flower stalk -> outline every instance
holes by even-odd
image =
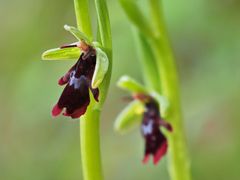
[[[78,29],[83,32],[91,39],[93,38],[93,34],[92,31],[90,15],[89,10],[89,4],[88,0],[74,0],[75,13],[76,17],[77,25]]]
[[[99,42],[100,40],[101,45],[103,48],[104,52],[106,52],[109,61],[108,70],[100,87],[101,93],[102,94],[100,98],[99,107],[101,108],[106,98],[106,96],[108,92],[109,85],[111,77],[112,67],[112,39],[110,22],[106,0],[95,0],[95,6],[97,15],[98,29],[98,36],[97,38]]]
[[[172,124],[174,131],[170,134],[168,134],[169,148],[169,169],[170,175],[172,180],[191,180],[190,169],[190,164],[188,156],[187,149],[186,141],[184,133],[182,115],[180,104],[180,100],[178,76],[173,54],[169,41],[167,32],[163,17],[162,10],[160,9],[160,5],[159,0],[150,0],[149,3],[153,21],[154,25],[154,33],[156,36],[156,40],[153,40],[152,46],[155,54],[158,66],[159,71],[159,76],[161,81],[162,95],[168,98],[170,105],[170,112],[168,117],[168,121]]]
[[[100,111],[97,109],[95,109],[91,106],[89,106],[88,110],[85,115],[81,118],[80,123],[80,131],[81,151],[82,167],[83,171],[83,175],[85,180],[102,180],[103,178],[101,163],[100,141],[99,131],[100,121]]]
[[[89,10],[89,4],[88,0],[74,0],[74,4],[77,23],[77,28],[72,26],[64,25],[64,29],[73,35],[77,40],[77,42],[60,46],[60,47],[47,50],[42,55],[42,60],[77,60],[73,66],[58,80],[58,85],[65,87],[58,101],[52,110],[52,116],[55,117],[61,114],[73,118],[71,119],[80,118],[80,138],[83,174],[85,180],[102,180],[103,178],[101,162],[100,139],[99,131],[100,127],[100,121],[101,109],[106,98],[111,76],[112,52],[112,44],[110,24],[107,6],[105,0],[95,0],[95,4],[98,24],[98,33],[95,42],[91,25],[91,18]]]
[[[94,108],[95,101],[89,101],[91,102],[85,115],[80,118],[80,137],[81,151],[81,155],[83,174],[85,180],[101,180],[103,179],[101,163],[100,139],[99,131],[100,127],[99,125],[100,117],[100,111],[95,109]],[[89,11],[89,4],[88,0],[74,0],[75,10],[77,25],[78,29],[90,37],[92,37],[92,33],[90,16]]]
[[[109,62],[108,72],[107,72],[102,84],[100,86],[100,101],[101,102],[97,103],[92,100],[85,115],[81,118],[80,123],[80,132],[81,154],[82,159],[83,175],[85,180],[102,180],[103,178],[101,162],[100,139],[99,131],[100,129],[100,122],[101,108],[105,100],[110,80],[111,73],[111,69],[112,49],[110,24],[108,14],[107,4],[106,4],[105,0],[95,0],[95,4],[97,13],[98,23],[98,27],[100,35],[100,44],[103,48],[108,56]],[[89,4],[88,0],[74,0],[76,17],[77,21],[78,28],[84,33],[92,40],[93,35],[92,35],[90,14],[89,13]],[[90,99],[94,99],[91,96]]]
[[[170,44],[163,16],[160,0],[148,0],[148,4],[150,9],[151,20],[147,22],[153,22],[150,24],[145,24],[144,29],[139,19],[135,19],[136,16],[143,17],[144,21],[142,23],[146,23],[144,15],[139,9],[135,1],[131,0],[119,0],[128,17],[137,28],[138,34],[138,43],[140,48],[140,52],[144,55],[145,61],[142,61],[142,65],[145,72],[151,72],[149,73],[144,73],[144,79],[151,83],[146,83],[148,90],[153,88],[156,92],[167,98],[169,105],[169,109],[164,118],[172,125],[173,130],[171,133],[164,130],[162,130],[165,134],[167,136],[169,149],[168,151],[169,163],[169,172],[172,180],[191,180],[190,167],[190,163],[188,155],[186,142],[183,125],[183,120],[180,103],[180,98],[178,76],[173,53]],[[156,73],[158,77],[157,81],[150,76],[156,76]],[[148,69],[153,69],[156,65],[156,71],[151,71]],[[149,61],[146,63],[146,59]],[[148,58],[146,58],[147,53]],[[153,57],[148,55],[153,55]]]

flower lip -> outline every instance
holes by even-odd
[[[146,95],[144,98],[145,103],[145,107],[146,109],[143,115],[143,118],[141,127],[141,131],[143,136],[145,140],[145,155],[143,161],[143,163],[147,163],[151,154],[153,157],[153,163],[156,165],[166,153],[167,151],[168,143],[167,145],[167,140],[163,133],[161,132],[160,127],[162,126],[169,130],[170,131],[172,131],[172,128],[170,124],[165,121],[161,118],[158,105],[154,99],[148,97],[147,102],[145,101],[146,99]],[[142,95],[141,98],[143,97]]]
[[[70,81],[65,88],[57,104],[53,109],[53,116],[56,116],[60,114],[63,109],[64,108],[65,108],[65,112],[62,114],[66,116],[72,116],[70,117],[75,118],[79,117],[86,112],[87,107],[90,101],[88,89],[88,85],[87,80],[84,76],[82,76],[79,78],[74,77],[70,78]],[[61,111],[59,110],[60,108],[61,110]]]
[[[63,116],[70,116],[73,118],[78,118],[85,113],[90,102],[89,90],[92,93],[95,100],[98,101],[99,93],[99,88],[94,89],[91,87],[91,83],[96,63],[96,55],[95,50],[90,45],[87,52],[83,51],[83,52],[78,60],[70,69],[66,74],[59,79],[58,84],[61,85],[66,85],[57,103],[54,107],[52,111],[52,116],[57,116],[64,110]],[[67,45],[62,48],[72,47],[76,47],[78,45]]]

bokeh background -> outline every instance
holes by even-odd
[[[73,37],[62,28],[64,24],[75,25],[73,1],[41,0],[14,0],[8,1],[0,0],[0,15],[1,19],[0,40],[0,180],[82,180],[82,175],[79,150],[79,122],[63,117],[52,119],[50,113],[62,90],[57,84],[57,79],[75,62],[71,61],[41,61],[41,54],[44,50],[74,41]],[[185,117],[185,124],[192,164],[192,173],[195,180],[240,180],[239,164],[240,160],[240,111],[240,59],[240,0],[203,0],[199,1],[183,0],[173,1],[164,0],[164,7],[169,31],[176,56],[181,82],[182,103]],[[117,134],[113,131],[113,124],[116,116],[126,104],[121,98],[127,94],[116,87],[116,81],[122,74],[128,74],[142,82],[142,76],[131,31],[130,24],[116,0],[108,0],[113,34],[114,58],[113,73],[109,95],[104,109],[101,124],[101,143],[104,172],[106,180],[153,180],[157,179],[170,180],[166,168],[167,161],[166,157],[157,167],[151,164],[143,165],[141,161],[143,154],[143,142],[138,129],[127,135],[122,136]]]

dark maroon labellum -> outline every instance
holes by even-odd
[[[170,131],[172,131],[171,125],[166,122],[162,119],[161,119],[158,105],[155,101],[151,99],[150,101],[145,103],[146,110],[143,116],[143,118],[141,128],[142,134],[145,140],[145,156],[143,160],[143,163],[147,163],[151,154],[153,157],[153,163],[156,164],[160,161],[162,157],[166,154],[168,145],[167,143],[167,139],[166,138],[160,130],[161,125],[162,126],[166,128]]]
[[[82,53],[80,57],[76,63],[64,76],[59,79],[58,83],[59,85],[63,85],[67,84],[62,93],[59,99],[57,104],[54,107],[52,111],[52,116],[57,116],[64,110],[63,116],[70,116],[73,118],[78,118],[85,113],[90,102],[89,90],[91,91],[93,95],[95,100],[98,101],[99,91],[99,89],[93,89],[91,86],[92,77],[95,69],[96,61],[96,54],[95,49],[91,48],[86,52]]]

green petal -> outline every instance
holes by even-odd
[[[128,76],[122,76],[119,80],[117,84],[120,88],[130,91],[132,93],[147,93],[147,92],[146,88],[139,83],[135,80],[132,78]]]
[[[105,52],[100,49],[101,48],[96,47],[96,64],[92,80],[92,88],[96,88],[100,85],[104,78],[106,73],[107,73],[109,64],[109,61],[107,56]]]
[[[142,115],[144,111],[144,106],[140,101],[136,100],[134,100],[126,107],[123,110],[118,116],[115,122],[114,127],[117,132],[123,133],[128,131],[132,129],[137,125],[141,123]]]
[[[45,60],[74,60],[79,58],[81,53],[80,48],[74,47],[70,48],[56,48],[45,51],[42,55],[42,59]]]
[[[76,28],[72,26],[64,25],[64,29],[68,31],[73,35],[80,41],[84,40],[86,43],[91,44],[91,42],[87,36],[88,35],[86,35],[82,32],[80,31]]]
[[[151,92],[151,96],[157,101],[160,107],[160,112],[162,117],[167,119],[167,117],[169,114],[170,105],[168,99],[164,96],[161,95],[154,91],[155,92]]]

